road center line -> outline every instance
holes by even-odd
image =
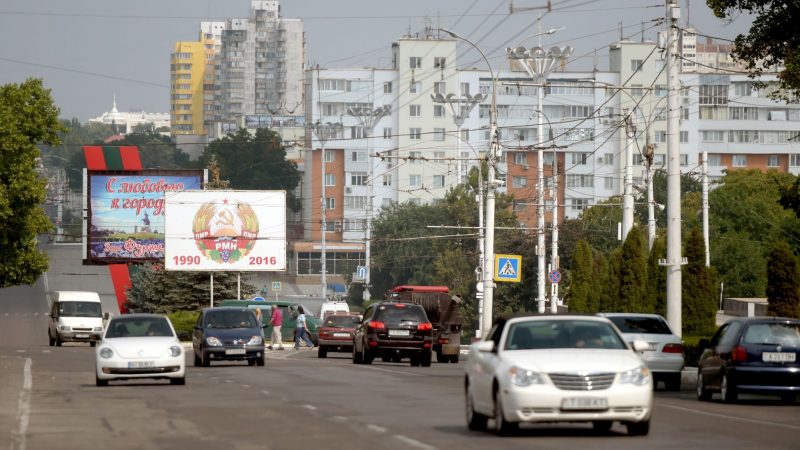
[[[388,373],[399,374],[409,375],[416,376],[423,376],[423,374],[418,373],[401,371],[395,370],[387,369],[376,367],[366,367],[367,369],[372,370],[380,371]]]
[[[317,407],[314,406],[309,404],[303,404],[305,405],[301,405],[305,408],[314,411],[312,410],[317,410]]]
[[[436,447],[432,446],[411,438],[407,437],[403,435],[394,435],[393,437],[406,443],[414,447],[426,450],[436,450]]]
[[[17,420],[18,426],[12,439],[11,450],[26,450],[26,436],[29,423],[30,407],[30,402],[32,386],[32,381],[31,368],[32,362],[31,358],[25,358],[25,363],[23,371],[23,388],[19,395],[17,414]]]
[[[367,424],[367,429],[374,431],[378,433],[383,433],[387,431],[387,428],[372,424]]]
[[[794,430],[800,430],[800,426],[777,423],[769,421],[745,418],[724,414],[696,410],[676,405],[665,403],[660,403],[656,406],[662,406],[678,410],[709,416],[746,422],[762,425],[766,425],[783,428],[786,428]]]

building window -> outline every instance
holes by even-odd
[[[631,89],[630,91],[632,96],[637,97],[639,97],[643,96],[643,88],[641,84],[633,84],[631,85]]]
[[[413,175],[409,175],[409,185],[413,187],[421,186],[422,182],[421,183],[422,178],[421,175],[411,174]]]
[[[433,112],[434,117],[444,117],[445,113],[444,106],[442,105],[436,104],[438,105],[434,105]]]
[[[461,132],[461,137],[462,141],[469,141],[470,137],[469,129],[462,129]]]
[[[590,199],[582,198],[570,198],[570,206],[573,211],[582,211],[590,206]]]
[[[800,154],[794,153],[789,155],[790,159],[790,166],[791,166],[795,167],[800,166]]]
[[[702,142],[724,142],[725,131],[721,130],[702,130],[701,133],[701,138]]]
[[[386,139],[391,139],[392,137],[392,128],[390,127],[384,127],[383,130],[383,138]]]
[[[363,162],[367,161],[367,152],[363,151],[355,151],[351,152],[351,161],[356,162]]]
[[[413,82],[412,84],[411,82],[409,89],[410,93],[420,93],[421,91],[421,82]]]
[[[409,65],[410,69],[421,68],[421,57],[410,57],[409,60]]]
[[[746,155],[732,155],[732,166],[735,167],[746,167],[747,163],[747,159]]]
[[[587,153],[570,153],[571,160],[571,164],[574,165],[586,165],[587,163],[589,154]]]
[[[441,151],[435,151],[433,154],[434,160],[437,160],[435,161],[440,162],[444,160],[445,156],[445,152]]]
[[[587,174],[567,174],[567,187],[574,188],[580,187],[583,188],[589,188],[594,187],[594,179],[593,175]]]
[[[445,68],[446,64],[446,58],[444,57],[434,57],[434,68],[441,69]]]
[[[730,120],[758,120],[758,108],[746,107],[729,107],[729,111],[728,116]]]
[[[680,154],[680,165],[683,166],[688,166],[689,162],[688,154]]]
[[[434,93],[443,94],[441,95],[446,95],[446,82],[434,82]]]
[[[514,153],[514,160],[515,164],[522,166],[527,166],[528,161],[527,157],[527,153],[523,152],[518,152]]]
[[[434,132],[433,137],[434,141],[444,141],[445,139],[445,129],[443,128],[434,128]]]
[[[344,205],[346,209],[367,209],[368,203],[368,197],[364,196],[345,196],[344,199],[345,205]]]
[[[336,179],[335,174],[331,173],[325,173],[325,177],[324,178],[325,182],[325,186],[335,186],[336,184]]]
[[[708,165],[711,166],[721,166],[721,155],[719,154],[708,154]]]
[[[612,153],[605,153],[602,160],[604,165],[613,165],[614,163],[614,154]]]
[[[614,186],[613,180],[614,181],[613,177],[603,177],[604,187],[604,189],[608,190],[612,190]]]
[[[325,207],[326,210],[335,210],[336,201],[335,197],[326,197],[325,202],[326,206]]]
[[[770,167],[778,167],[779,165],[779,156],[777,155],[769,155],[768,157],[767,166]]]
[[[699,118],[702,120],[727,120],[728,116],[728,108],[724,107],[716,106],[699,106]]]
[[[383,85],[384,89],[384,93],[388,94],[391,93],[392,93],[392,82],[384,82]]]
[[[413,140],[417,140],[421,139],[421,128],[410,128],[409,133],[409,139]]]
[[[420,117],[421,115],[421,105],[417,104],[413,104],[409,106],[409,113],[410,117]]]
[[[523,188],[527,186],[527,181],[528,181],[527,177],[523,176],[513,176],[512,179],[512,186],[515,188]]]
[[[689,141],[689,132],[687,131],[680,131],[680,137],[679,135],[680,143],[688,143]]]
[[[368,137],[366,131],[367,130],[363,127],[357,127],[353,126],[355,127],[350,127],[350,138],[353,139],[359,139]]]
[[[728,101],[728,85],[699,85],[699,105],[727,105]]]
[[[336,153],[334,151],[330,151],[326,150],[324,156],[325,154],[325,158],[324,159],[326,163],[330,163],[335,162],[336,159],[335,158]]]
[[[365,173],[355,173],[351,174],[351,185],[356,186],[363,186],[367,184],[368,175]]]
[[[654,134],[654,141],[657,143],[666,143],[667,137],[666,131],[656,131]]]
[[[391,174],[387,174],[382,176],[382,182],[383,186],[392,186],[392,176]]]
[[[470,86],[468,82],[461,82],[460,85],[460,93],[462,96],[467,95],[470,93]]]
[[[631,59],[630,62],[631,71],[633,72],[637,72],[642,70],[643,66],[643,60],[639,59]]]
[[[433,178],[433,186],[436,188],[443,188],[445,184],[445,176],[443,175],[434,175]]]
[[[422,153],[418,151],[410,151],[409,154],[409,163],[412,164],[420,164],[422,156]]]

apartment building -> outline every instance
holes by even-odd
[[[170,128],[172,136],[181,135],[205,135],[203,122],[204,96],[205,49],[202,42],[196,41],[194,42],[177,42],[170,58],[170,108],[171,124]]]

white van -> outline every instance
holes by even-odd
[[[79,291],[55,291],[50,312],[48,335],[50,346],[60,346],[64,342],[89,342],[92,347],[102,338],[104,322],[108,317],[108,313],[103,314],[99,294],[95,292]]]
[[[329,314],[339,312],[349,312],[349,305],[344,301],[327,301],[322,303],[320,311],[320,318],[325,318]]]

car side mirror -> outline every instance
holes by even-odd
[[[489,340],[487,341],[482,341],[478,343],[476,347],[478,351],[483,352],[493,352],[495,349],[494,341]]]
[[[698,344],[700,348],[705,349],[705,348],[709,348],[710,344],[710,343],[709,339],[702,338],[704,339],[700,339]]]
[[[649,349],[649,345],[646,341],[637,339],[633,341],[632,345],[634,350],[638,352],[640,352],[645,351]]]
[[[102,316],[104,320],[108,320],[109,318],[109,314],[110,313],[106,312],[102,314],[104,315]]]

